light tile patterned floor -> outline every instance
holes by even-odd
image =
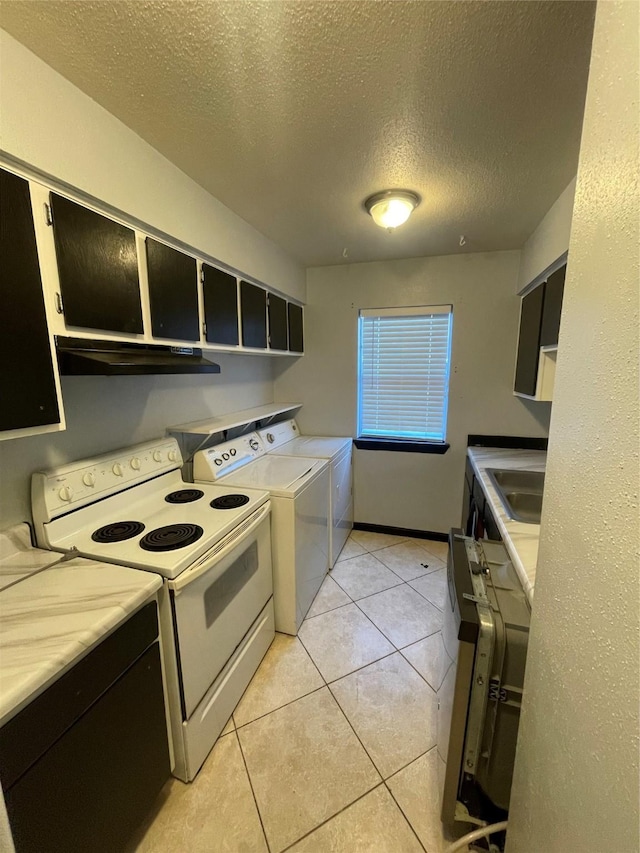
[[[199,775],[191,786],[172,779],[162,792],[154,812],[136,840],[138,853],[170,853],[195,850],[217,853],[407,853],[441,853],[447,843],[439,820],[438,781],[441,770],[436,751],[436,691],[445,677],[446,659],[440,631],[446,584],[446,544],[355,530],[318,594],[296,638],[278,634]]]

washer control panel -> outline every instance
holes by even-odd
[[[193,464],[193,475],[194,481],[210,481],[215,480],[262,456],[267,452],[262,439],[256,432],[236,438],[199,452],[195,454]]]

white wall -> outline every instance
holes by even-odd
[[[517,292],[519,293],[549,266],[568,250],[569,244],[576,182],[575,178],[558,198],[526,242],[521,251],[520,264],[517,283]]]
[[[483,253],[315,268],[307,271],[306,356],[297,362],[281,361],[275,367],[275,394],[277,400],[302,400],[304,405],[299,417],[303,432],[332,435],[356,435],[357,325],[358,308],[453,303],[453,332],[448,435],[451,447],[445,455],[361,450],[355,451],[354,476],[355,518],[360,522],[442,532],[461,522],[464,465],[468,433],[546,436],[551,404],[524,401],[512,395],[520,300],[515,291],[520,252]]]
[[[5,152],[74,186],[298,299],[305,299],[305,273],[299,265],[275,245],[217,201],[119,121],[5,33],[0,32],[0,96],[2,147]],[[118,377],[109,378],[63,377],[63,395],[68,427],[64,433],[0,442],[0,528],[29,518],[29,476],[32,471],[161,436],[166,426],[273,401],[272,359],[264,356],[216,355],[212,358],[222,365],[220,376]]]
[[[638,175],[639,7],[635,2],[599,2],[597,8],[563,310],[562,344],[558,356],[533,617],[507,845],[508,853],[603,851],[635,853],[640,849],[638,780],[639,692],[638,436],[639,226]]]
[[[216,354],[209,358],[222,366],[220,375],[168,376],[62,377],[62,388],[67,420],[67,431],[0,442],[0,529],[17,522],[31,520],[29,491],[32,472],[163,436],[168,425],[205,418],[208,414],[221,414],[271,402],[273,398],[272,359],[268,357]]]

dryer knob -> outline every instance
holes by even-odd
[[[235,456],[237,452],[235,448],[231,447],[229,452],[231,457]]]
[[[161,462],[163,457],[161,451],[157,450],[153,452],[153,458],[155,462]]]
[[[224,460],[228,460],[230,458],[228,452],[224,452],[222,455],[222,457]]]
[[[141,462],[139,458],[137,457],[133,457],[130,461],[130,465],[132,469],[137,471],[140,470],[141,466]]]
[[[258,450],[259,446],[258,440],[252,439],[249,441],[249,445],[252,450]]]
[[[275,440],[275,436],[271,433],[267,433],[266,437],[267,437],[268,442],[272,444]]]
[[[95,475],[91,472],[87,472],[82,476],[82,481],[86,486],[91,487],[95,486]]]
[[[175,450],[171,450],[168,454],[168,458],[170,462],[174,462],[177,461],[178,455],[177,457],[177,453]]]
[[[120,463],[115,463],[112,467],[113,474],[119,477],[123,476],[123,471],[122,467]]]
[[[222,459],[218,457],[214,461],[215,465],[219,466],[222,465]]]

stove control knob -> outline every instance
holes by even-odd
[[[216,466],[218,466],[222,465],[222,459],[218,457],[219,458],[215,458],[214,462]]]
[[[252,450],[258,450],[259,446],[259,445],[258,441],[254,439],[250,439],[249,441],[249,445]]]
[[[95,486],[95,475],[91,472],[87,472],[82,476],[82,481],[86,486],[91,487]]]
[[[267,440],[270,444],[274,443],[275,439],[275,437],[272,433],[268,433],[266,434]]]
[[[58,495],[61,500],[66,502],[71,501],[73,492],[70,486],[64,486],[59,490]]]
[[[123,475],[123,471],[122,467],[120,463],[115,463],[112,467],[112,471],[115,476],[122,477]]]
[[[133,457],[130,461],[130,465],[133,470],[139,471],[141,467],[141,462],[139,458],[137,457]]]
[[[236,450],[237,449],[232,447],[229,452],[231,457],[235,456],[237,452]]]
[[[177,461],[177,453],[175,450],[171,450],[168,454],[168,458],[170,462],[174,462]]]
[[[230,454],[228,452],[224,452],[222,455],[222,457],[224,460],[228,460],[230,458]]]
[[[161,451],[157,450],[153,452],[153,457],[154,461],[159,462],[161,462],[163,458]]]

